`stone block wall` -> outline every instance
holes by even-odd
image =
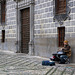
[[[53,21],[53,0],[35,0],[35,5],[34,14],[35,12],[34,16],[34,20],[35,32],[34,30],[35,34],[35,37],[41,37],[39,36],[44,37],[42,36],[46,37],[48,36],[49,37],[54,36],[52,37],[56,36],[57,32],[55,25],[55,23]]]
[[[74,11],[75,7],[75,0],[69,0],[69,4],[70,10],[71,10],[69,15],[71,19],[72,20],[68,20],[68,19],[65,21],[64,21],[63,25],[60,25],[56,20],[55,22],[53,21],[54,13],[53,15],[54,11],[53,13],[54,5],[54,0],[35,0],[35,5],[34,14],[35,12],[34,16],[35,20],[34,18],[35,33],[35,37],[40,37],[38,36],[43,35],[44,36],[45,34],[45,38],[47,36],[51,37],[51,35],[55,37],[56,37],[57,33],[57,27],[60,27],[65,26],[66,30],[65,28],[66,32],[66,37],[65,38],[69,37],[67,36],[74,37],[75,29],[75,9]]]
[[[0,49],[4,50],[8,50],[13,51],[16,50],[16,44],[15,46],[16,40],[17,27],[16,14],[16,3],[12,0],[6,0],[6,24],[4,30],[5,28],[5,42],[3,43],[1,42],[2,36],[2,32],[3,28],[1,24],[0,27]],[[16,52],[17,51],[15,51],[15,52]]]

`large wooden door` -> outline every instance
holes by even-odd
[[[26,55],[29,51],[29,47],[30,35],[30,8],[26,8],[26,9],[21,10],[21,51],[22,53],[26,53]]]

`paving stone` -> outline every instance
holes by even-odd
[[[0,75],[75,75],[75,68],[63,66],[59,65],[61,66],[58,65],[54,66],[42,66],[41,62],[42,64],[42,60],[45,60],[43,58],[39,58],[34,56],[30,56],[25,54],[26,55],[19,53],[21,54],[8,54],[1,52],[0,53],[0,61],[1,59],[0,64]]]
[[[58,67],[54,73],[52,74],[54,75],[58,74],[56,75],[61,75],[65,68],[63,67]]]

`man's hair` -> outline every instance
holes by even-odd
[[[66,41],[65,39],[64,43],[68,43],[67,39]]]

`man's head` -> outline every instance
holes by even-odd
[[[66,39],[64,42],[64,45],[67,45],[68,43],[68,41]]]

